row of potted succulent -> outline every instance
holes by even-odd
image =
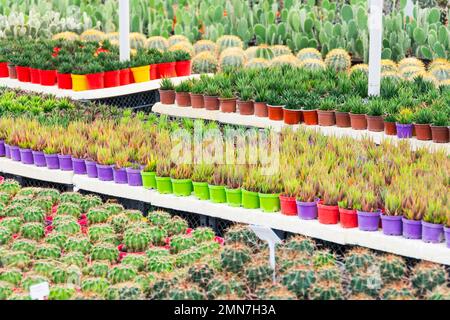
[[[302,123],[306,125],[335,126],[344,128],[349,127],[355,130],[367,130],[375,132],[384,132],[388,135],[396,135],[400,138],[411,138],[415,129],[416,138],[420,140],[432,140],[439,143],[449,143],[449,132],[450,116],[448,87],[437,88],[430,82],[419,77],[413,81],[409,81],[387,78],[382,81],[380,98],[367,97],[367,76],[361,72],[355,72],[350,75],[333,71],[313,72],[286,67],[262,69],[258,71],[250,70],[235,70],[218,74],[213,77],[204,76],[198,80],[185,81],[175,86],[166,78],[161,83],[160,92],[161,104],[176,104],[182,107],[202,108],[229,113],[234,113],[238,111],[240,115],[264,117],[291,125]]]
[[[261,208],[264,212],[278,212],[288,215],[297,215],[301,219],[318,219],[321,224],[337,224],[340,219],[342,227],[357,227],[365,231],[377,231],[382,220],[383,232],[390,235],[402,234],[408,238],[418,238],[412,234],[411,226],[420,226],[423,241],[440,242],[444,233],[443,222],[450,226],[448,197],[445,193],[448,161],[444,153],[430,154],[423,151],[411,152],[407,143],[396,145],[385,143],[379,146],[346,138],[327,137],[301,130],[283,132],[283,141],[280,147],[280,168],[284,169],[271,175],[265,175],[259,166],[247,165],[175,164],[169,160],[171,148],[170,132],[179,128],[192,129],[194,125],[192,121],[170,122],[164,117],[157,119],[152,115],[143,122],[142,114],[132,118],[128,113],[119,121],[100,120],[90,123],[75,121],[66,126],[43,125],[36,121],[21,118],[0,120],[0,130],[6,143],[4,150],[0,142],[0,152],[16,161],[48,167],[52,169],[70,170],[106,181],[152,188],[163,194],[172,193],[178,196],[189,196],[193,193],[200,199],[251,209]],[[207,128],[217,129],[217,123],[208,123]],[[430,235],[430,230],[435,231],[435,235]]]
[[[161,52],[155,49],[139,50],[133,55],[130,61],[121,62],[119,59],[118,48],[105,41],[101,44],[88,42],[64,42],[58,41],[20,42],[2,42],[3,47],[0,51],[0,77],[16,78],[22,82],[29,82],[46,86],[52,86],[56,85],[61,89],[66,89],[78,91],[106,88],[153,80],[165,77],[185,76],[190,74],[191,58],[190,54],[183,50]]]

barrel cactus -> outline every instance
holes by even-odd
[[[45,276],[33,273],[28,273],[23,279],[22,283],[22,287],[24,291],[29,291],[30,287],[33,285],[38,284],[44,282],[49,282],[50,280]]]
[[[58,246],[50,244],[40,244],[36,249],[35,253],[35,257],[38,259],[56,259],[60,257],[61,255],[61,250]]]
[[[26,269],[30,266],[32,261],[29,254],[27,252],[21,251],[7,251],[1,258],[1,262],[4,266],[9,267],[14,267],[22,269]]]
[[[389,59],[382,59],[381,62],[381,72],[398,72],[398,64],[393,61]]]
[[[85,266],[86,264],[86,262],[85,257],[83,253],[78,251],[72,251],[74,252],[69,252],[64,254],[64,255],[60,260],[64,263],[69,266],[72,265],[74,265],[81,268]]]
[[[429,69],[429,71],[438,81],[442,81],[450,79],[450,64],[446,64],[448,65],[441,65],[435,66]]]
[[[20,269],[16,268],[8,268],[6,269],[0,269],[0,281],[6,282],[11,284],[17,287],[19,286],[22,280],[22,273]]]
[[[168,40],[165,38],[161,36],[154,36],[150,37],[146,40],[145,47],[149,49],[156,49],[162,52],[168,49],[169,45]]]
[[[109,212],[105,209],[101,207],[95,207],[97,208],[92,208],[88,211],[86,215],[89,225],[101,224],[107,222],[107,221],[109,217]]]
[[[270,61],[270,66],[273,67],[290,66],[295,67],[299,66],[299,62],[297,58],[294,55],[290,54],[285,54],[287,55],[283,55],[277,56]]]
[[[200,287],[205,288],[214,276],[214,269],[210,267],[207,263],[197,263],[189,268],[188,275],[189,280],[199,285]]]
[[[194,238],[198,243],[202,242],[209,241],[213,240],[215,238],[215,234],[213,230],[211,228],[207,227],[198,227],[200,228],[196,228],[192,233],[192,235]]]
[[[128,254],[121,260],[121,264],[126,265],[130,265],[136,268],[139,272],[144,270],[146,267],[147,262],[147,258],[145,255],[141,254]]]
[[[186,220],[178,216],[176,216],[172,218],[165,224],[164,223],[164,228],[170,236],[178,234],[184,234],[188,228],[188,224]]]
[[[107,279],[100,277],[90,277],[82,280],[81,286],[81,290],[84,292],[100,294],[100,295],[104,294],[109,287],[110,285],[109,281]]]
[[[405,58],[399,61],[398,63],[398,67],[401,73],[404,69],[411,67],[414,67],[424,71],[425,69],[424,63],[420,60],[414,57],[408,57],[410,58]]]
[[[360,270],[351,274],[350,285],[350,289],[353,294],[357,294],[362,293],[374,297],[378,296],[380,290],[382,285],[382,280],[378,270],[375,268],[364,271]]]
[[[414,297],[414,291],[410,284],[406,282],[400,282],[402,281],[398,282],[394,282],[384,286],[380,293],[381,298],[385,300],[400,300],[413,299]]]
[[[111,216],[116,215],[123,211],[124,209],[124,208],[121,204],[115,203],[107,203],[103,205],[102,208],[109,212],[110,217]]]
[[[180,35],[173,35],[169,37],[168,40],[169,47],[180,42],[190,42],[188,38],[186,36]]]
[[[39,260],[34,262],[33,267],[33,271],[37,274],[47,277],[50,277],[53,271],[57,269],[57,268],[60,264],[58,263],[54,260],[48,260],[42,259],[44,260]]]
[[[115,232],[118,233],[123,233],[130,222],[129,218],[125,214],[121,213],[120,214],[114,215],[110,217],[110,223],[113,227]]]
[[[342,271],[339,267],[335,266],[326,265],[321,267],[316,270],[316,276],[318,281],[336,282],[340,282],[341,281],[341,277]]]
[[[311,288],[310,288],[308,297],[312,300],[340,300],[344,299],[344,290],[341,284],[336,282],[320,281],[312,284]]]
[[[16,251],[22,251],[26,252],[32,256],[33,256],[37,246],[37,242],[33,240],[25,239],[17,239],[12,243],[11,248],[11,250]]]
[[[64,247],[67,240],[68,236],[67,234],[60,232],[56,232],[54,231],[52,232],[46,236],[45,241],[45,242],[50,244],[54,244],[62,248]]]
[[[195,239],[188,235],[174,235],[170,240],[170,248],[171,252],[175,254],[188,249],[195,246],[197,244],[196,243]]]
[[[20,234],[25,238],[35,240],[39,240],[43,238],[45,233],[44,229],[44,225],[42,223],[34,222],[31,222],[23,224],[20,230]]]
[[[20,228],[22,224],[22,219],[19,217],[6,217],[0,221],[0,227],[2,227],[7,228],[10,232],[14,234],[19,232]],[[0,245],[2,243],[1,239],[0,241]]]
[[[25,222],[40,222],[40,223],[44,222],[45,216],[45,212],[43,209],[36,207],[27,207],[29,208],[25,208],[23,212],[23,218]]]
[[[426,295],[426,299],[429,300],[450,300],[450,289],[449,287],[445,285],[441,285],[441,286],[436,287]]]
[[[0,191],[9,194],[10,196],[14,196],[21,188],[20,184],[15,180],[11,179],[5,179],[1,185],[0,183]]]
[[[166,256],[170,255],[170,253],[167,249],[159,247],[152,247],[147,250],[146,251],[145,253],[148,258],[158,257],[162,256]]]
[[[83,41],[94,42],[98,42],[102,41],[106,39],[106,35],[104,32],[97,30],[93,29],[89,29],[85,31],[80,35],[80,39]]]
[[[254,232],[250,228],[248,225],[237,224],[232,226],[225,232],[225,243],[229,244],[232,243],[240,243],[248,246],[251,248],[257,247],[260,245],[260,241]]]
[[[320,52],[317,49],[313,48],[304,48],[299,51],[296,56],[299,61],[301,62],[310,59],[322,60],[322,56]]]
[[[127,230],[124,234],[123,243],[125,244],[127,251],[132,252],[141,252],[145,251],[148,247],[150,243],[151,240],[147,229],[135,228],[134,228]]]
[[[171,219],[171,215],[165,211],[157,210],[158,211],[149,212],[148,216],[147,217],[151,224],[158,226],[163,226],[167,224],[170,220]]]
[[[194,54],[194,49],[191,43],[190,42],[182,41],[183,42],[179,42],[170,46],[168,50],[172,52],[179,51],[183,51],[189,53],[190,56],[192,57]]]
[[[114,284],[122,282],[125,282],[133,280],[137,275],[137,270],[134,266],[128,265],[117,265],[113,267],[112,267],[108,273],[108,279]]]
[[[368,74],[369,70],[369,68],[367,64],[366,64],[360,63],[362,64],[357,64],[351,67],[350,70],[350,74],[352,74],[356,72],[362,72],[366,74]]]
[[[202,255],[200,251],[196,248],[191,248],[178,253],[175,257],[175,263],[176,267],[180,268],[192,265],[201,259]]]
[[[239,273],[244,271],[244,267],[251,259],[251,252],[249,248],[245,245],[238,243],[229,244],[224,247],[221,254],[221,261],[223,269],[234,273]]]
[[[88,275],[93,277],[97,277],[106,278],[110,268],[110,264],[108,262],[104,261],[94,261],[89,265],[84,268],[83,269],[83,274]]]
[[[316,281],[314,270],[310,266],[306,266],[298,265],[299,266],[294,266],[285,271],[281,278],[282,284],[286,286],[287,289],[297,295],[297,297],[307,297],[308,295],[311,284]]]
[[[243,44],[242,40],[238,37],[233,35],[225,35],[220,37],[219,37],[216,42],[217,49],[217,53],[220,54],[225,50],[229,48],[238,48],[242,49],[243,48]]]
[[[253,288],[261,284],[272,280],[273,272],[272,268],[268,264],[267,259],[263,259],[253,259],[249,264],[245,266],[245,275],[248,282]]]
[[[31,202],[31,206],[37,207],[43,210],[47,214],[51,213],[53,203],[51,197],[38,197]]]
[[[171,256],[161,256],[159,257],[153,257],[148,259],[147,266],[147,271],[159,273],[170,272],[174,269],[175,263],[175,259]]]
[[[193,59],[192,60],[192,72],[197,74],[208,73],[215,73],[217,70],[218,66],[218,62],[216,58],[212,53],[208,52],[204,51],[206,52],[200,52],[199,54],[195,55]]]
[[[110,42],[113,41],[118,41],[120,40],[120,36],[119,32],[108,32],[110,33],[106,33],[106,39],[110,41]]]
[[[235,68],[239,68],[243,67],[246,61],[245,55],[242,49],[238,48],[228,48],[223,51],[220,55],[219,60],[219,65],[220,69],[228,68],[230,67]]]
[[[114,230],[111,225],[103,223],[99,223],[89,227],[88,230],[88,235],[91,242],[95,242],[99,241],[106,236],[115,235]]]
[[[286,287],[278,284],[279,285],[271,285],[266,288],[263,289],[265,290],[259,290],[258,294],[258,298],[266,300],[294,300],[296,299],[296,295],[288,290]]]
[[[12,200],[10,204],[11,206],[16,205],[20,205],[24,207],[26,207],[30,206],[33,199],[32,196],[28,196],[16,195]]]
[[[170,291],[169,289],[168,295],[169,299],[174,300],[203,300],[205,299],[205,295],[202,289],[196,285],[191,283],[186,282],[182,282],[173,287]]]
[[[143,299],[143,293],[141,288],[138,284],[131,282],[126,282],[122,283],[119,283],[108,287],[105,294],[106,299],[111,300],[138,300]]]
[[[104,243],[100,243],[93,246],[90,253],[91,260],[106,260],[112,262],[116,262],[119,256],[119,251],[115,245]]]
[[[336,265],[336,261],[337,259],[335,254],[329,250],[325,249],[321,250],[319,250],[315,251],[312,258],[314,266],[318,268],[325,266],[332,266]]]
[[[252,59],[247,61],[245,65],[245,68],[252,69],[258,69],[265,68],[269,66],[269,61],[265,59],[259,58],[254,58]]]
[[[284,55],[292,55],[292,51],[291,50],[288,46],[282,45],[275,45],[271,46],[271,49],[274,54],[275,58],[276,57]]]
[[[211,299],[218,299],[224,295],[228,295],[232,294],[241,297],[245,294],[245,285],[236,277],[231,274],[218,274],[213,277],[209,282],[206,288],[207,296]]]
[[[53,35],[52,38],[52,40],[58,40],[75,41],[80,40],[80,36],[74,32],[66,31],[65,32],[61,32]]]
[[[209,40],[200,40],[196,42],[193,47],[194,49],[195,55],[200,54],[198,53],[204,52],[206,51],[214,54],[216,51],[216,45],[213,41]]]
[[[4,281],[0,281],[0,300],[5,300],[9,298],[13,293],[13,285],[10,283]]]
[[[329,52],[326,56],[325,61],[325,65],[326,63],[327,67],[337,71],[348,71],[351,66],[351,60],[350,56],[346,50],[337,48],[339,49],[334,49]]]
[[[53,203],[55,203],[59,200],[60,196],[60,192],[56,189],[46,188],[40,190],[37,195],[39,197],[49,197],[51,198]]]
[[[81,230],[81,228],[76,219],[70,216],[65,216],[66,218],[59,220],[60,221],[54,219],[53,223],[54,231],[62,233],[68,235],[73,235],[78,234]]]
[[[72,216],[77,219],[80,217],[81,213],[81,209],[79,205],[71,202],[64,202],[66,203],[62,203],[58,206],[56,214],[59,215],[68,215]]]
[[[347,271],[351,273],[361,270],[364,270],[371,266],[375,261],[373,253],[368,250],[367,248],[358,247],[351,250],[345,255],[344,259],[344,263]]]
[[[25,208],[25,206],[21,204],[12,204],[3,209],[3,215],[7,217],[21,217],[22,215],[22,213]]]
[[[127,216],[130,221],[135,222],[141,221],[143,217],[142,212],[138,210],[124,210],[123,213],[124,214]]]
[[[76,288],[72,285],[62,284],[60,285],[55,285],[50,287],[50,290],[48,298],[50,300],[68,300],[75,296],[76,292]]]
[[[417,77],[422,76],[426,73],[424,69],[416,66],[409,66],[411,67],[406,67],[401,69],[400,72],[401,77],[406,80],[411,81],[412,81],[417,78]]]
[[[60,195],[60,201],[61,203],[70,202],[74,203],[79,204],[82,202],[83,198],[84,197],[80,194],[76,192],[65,192]]]
[[[387,282],[402,280],[400,279],[404,278],[407,272],[407,267],[404,259],[398,256],[390,254],[387,254],[382,256],[378,259],[379,263],[380,273],[384,283],[389,283]]]
[[[0,203],[5,206],[10,202],[10,199],[11,197],[9,193],[1,191],[0,194]]]
[[[436,287],[446,283],[447,279],[447,275],[444,267],[430,262],[425,261],[421,261],[411,270],[411,274],[410,278],[412,282],[413,286],[419,294],[424,294],[431,291]]]
[[[102,205],[102,201],[100,197],[96,195],[86,195],[80,199],[79,204],[82,212],[86,212],[90,209]]]
[[[130,46],[133,50],[134,49],[144,48],[147,40],[145,36],[145,35],[142,34],[137,32],[133,32],[132,34],[131,32],[129,36],[130,40]]]
[[[64,246],[64,250],[67,252],[80,252],[84,254],[88,254],[90,251],[92,246],[88,238],[84,236],[70,236],[72,237],[68,237],[66,241]]]
[[[286,242],[284,248],[286,250],[292,250],[297,251],[311,255],[312,255],[316,247],[315,242],[310,238],[305,237],[300,235],[297,235],[292,237],[287,241]]]

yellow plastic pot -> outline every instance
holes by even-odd
[[[85,75],[77,75],[73,74],[71,75],[72,81],[72,89],[75,91],[83,91],[88,90],[88,84],[87,79]]]
[[[144,66],[131,68],[135,82],[137,83],[150,81],[150,65],[146,65],[148,66]]]

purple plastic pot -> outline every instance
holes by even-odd
[[[85,175],[86,173],[86,167],[85,160],[72,157],[72,162],[74,174]]]
[[[58,169],[60,168],[59,163],[58,155],[56,154],[44,154],[46,162],[46,165],[48,169]]]
[[[19,147],[15,146],[10,146],[11,158],[14,161],[21,161],[20,151]]]
[[[32,151],[31,149],[25,149],[19,148],[20,155],[21,159],[21,162],[24,164],[32,164],[34,163]]]
[[[312,220],[317,219],[318,211],[317,206],[317,202],[301,202],[296,200],[297,209],[298,215],[299,218],[303,220]]]
[[[0,140],[0,157],[4,157],[6,154],[5,148],[5,144],[4,140]]]
[[[439,243],[443,241],[444,236],[443,229],[443,225],[441,224],[427,223],[429,222],[422,221],[422,240],[425,242],[435,243]]]
[[[402,217],[400,216],[390,216],[381,214],[382,226],[383,233],[386,235],[390,235],[397,236],[402,235]]]
[[[360,230],[365,231],[377,231],[379,227],[380,216],[380,212],[369,212],[357,211],[358,219],[358,226]]]
[[[413,124],[402,124],[396,123],[397,135],[398,138],[410,138],[412,137],[413,129]]]
[[[98,179],[101,181],[112,181],[114,180],[113,173],[113,165],[105,165],[97,164]]]
[[[60,169],[63,171],[71,171],[73,170],[73,166],[72,159],[71,155],[66,155],[58,154],[58,157],[60,165]]]
[[[124,168],[116,169],[118,168],[113,168],[113,174],[114,182],[118,184],[127,184],[128,182],[126,169]]]
[[[9,145],[5,143],[5,157],[10,159],[11,157],[10,145]]]
[[[40,167],[44,167],[48,164],[46,164],[46,160],[43,152],[41,151],[32,151],[33,158],[34,164],[35,166]]]
[[[444,231],[446,242],[447,248],[450,248],[450,227],[444,227]]]
[[[85,160],[86,170],[87,174],[89,178],[97,178],[98,176],[97,166],[96,162],[87,160]]]
[[[403,228],[403,237],[410,239],[421,239],[422,235],[422,230],[421,221],[412,220],[406,219],[403,216],[402,220]]]
[[[144,185],[142,183],[141,169],[126,168],[126,170],[128,181],[128,185],[133,186],[140,186]]]

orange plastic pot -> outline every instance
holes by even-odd
[[[318,217],[319,223],[324,224],[337,224],[339,221],[339,207],[337,206],[332,206],[324,205],[320,203],[317,204],[318,210]]]
[[[236,111],[236,98],[219,98],[220,107],[220,111],[224,113],[235,113]]]
[[[396,126],[395,122],[384,122],[384,131],[386,135],[396,135],[397,133]]]
[[[354,228],[358,227],[358,223],[357,212],[358,211],[354,210],[339,208],[339,215],[341,226],[344,228]]]
[[[431,129],[429,124],[414,124],[414,126],[416,133],[416,138],[419,140],[431,140],[432,138]]]
[[[268,116],[270,120],[281,121],[283,120],[283,106],[279,106],[267,105],[268,111]]]
[[[206,110],[219,110],[220,106],[219,100],[217,96],[210,96],[204,95],[204,106]]]
[[[307,125],[317,125],[318,123],[318,117],[317,110],[302,110],[304,123]]]
[[[283,108],[283,115],[284,123],[289,125],[293,125],[297,124],[301,122],[301,117],[302,113],[301,110],[289,109]]]
[[[366,130],[367,128],[367,124],[366,115],[364,114],[354,114],[350,113],[351,128],[355,130]]]
[[[190,93],[190,97],[191,103],[192,108],[204,108],[204,99],[202,94],[196,94]]]

